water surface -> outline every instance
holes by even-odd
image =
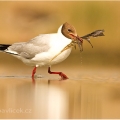
[[[69,80],[61,81],[57,79],[41,78],[37,78],[35,82],[35,84],[33,84],[31,79],[30,76],[0,76],[0,118],[52,118],[50,119],[57,118],[75,118],[120,118],[120,113],[119,115],[120,107],[120,78],[119,71],[117,70],[110,71],[110,70],[103,71],[97,70],[92,71],[88,71],[84,70],[80,74],[76,73],[78,77],[76,77],[72,74],[71,78]]]

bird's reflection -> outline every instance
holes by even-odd
[[[31,109],[31,114],[19,113],[12,113],[6,112],[5,114],[1,113],[0,114],[3,118],[29,118],[32,116],[31,118],[48,119],[80,119],[80,118],[84,119],[91,118],[91,119],[96,118],[104,118],[103,113],[104,111],[106,116],[111,115],[109,110],[110,108],[111,107],[118,111],[120,110],[119,105],[115,98],[116,105],[115,107],[113,103],[114,101],[113,97],[114,98],[119,94],[115,95],[116,91],[115,92],[110,92],[113,91],[113,86],[114,88],[118,87],[117,91],[119,91],[119,84],[117,83],[118,84],[109,83],[109,85],[104,84],[101,82],[91,80],[90,77],[86,78],[82,80],[71,80],[71,79],[63,81],[55,80],[51,79],[37,78],[36,77],[32,79],[32,83],[30,76],[25,77],[16,77],[16,79],[14,75],[14,79],[13,77],[1,78],[0,83],[0,106],[1,106],[0,110],[3,109],[8,110],[11,108],[15,110],[16,109],[23,109],[21,110]],[[116,112],[112,111],[113,115],[115,115],[120,116]],[[111,97],[110,97],[111,93],[112,93],[112,99]],[[105,111],[107,110],[108,112]]]
[[[36,78],[32,77],[32,84],[35,85],[35,79]]]

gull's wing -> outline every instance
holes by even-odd
[[[35,55],[40,53],[43,52],[47,52],[49,49],[50,48],[48,44],[47,43],[49,42],[50,36],[49,34],[44,34],[40,35],[34,38],[27,42],[25,42],[15,43],[8,47],[8,48],[4,51],[11,54],[18,55],[27,59],[32,59]]]

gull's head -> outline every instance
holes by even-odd
[[[67,23],[65,23],[61,26],[60,27],[58,31],[59,32],[61,32],[66,38],[71,39],[74,41],[75,39],[75,41],[79,41],[79,42],[82,48],[83,39],[78,36],[75,28],[73,27],[75,26],[73,26],[66,22]]]
[[[63,24],[61,29],[61,33],[66,37],[70,39],[72,39],[77,36],[77,33],[75,28],[73,27],[75,26],[73,26],[66,22],[66,23]]]
[[[66,22],[66,23],[63,24],[61,28],[61,33],[66,37],[70,39],[74,40],[78,39],[77,40],[82,40],[82,38],[80,38],[77,34],[76,29],[73,27],[75,26],[73,26]],[[83,41],[81,41],[81,42],[82,42]]]

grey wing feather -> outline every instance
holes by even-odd
[[[40,35],[34,38],[27,42],[15,43],[7,49],[9,49],[9,50],[17,52],[18,54],[19,55],[27,59],[32,59],[35,55],[39,53],[48,51],[50,47],[48,45],[46,41],[50,39],[48,38],[51,37],[47,34],[42,34],[44,35]]]

